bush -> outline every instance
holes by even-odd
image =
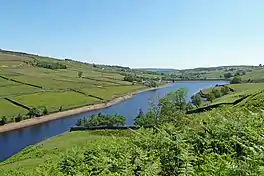
[[[156,81],[152,80],[150,80],[147,85],[149,87],[158,87],[158,83]]]
[[[207,101],[208,101],[212,102],[215,98],[215,96],[213,92],[210,92],[207,97]]]
[[[229,82],[232,84],[238,84],[242,83],[242,81],[241,77],[236,76]]]
[[[225,73],[224,76],[227,80],[228,79],[232,77],[233,77],[232,73]]]
[[[198,94],[196,94],[191,97],[191,101],[194,106],[199,107],[202,103],[202,99],[200,95],[201,94],[196,93]]]
[[[230,91],[229,87],[225,86],[224,85],[221,89],[221,93],[224,95],[227,95]]]
[[[221,91],[219,89],[215,88],[212,90],[213,95],[214,93],[215,98],[218,98],[222,96]]]
[[[76,125],[78,126],[91,127],[115,127],[124,126],[125,124],[126,118],[124,116],[118,115],[104,115],[100,113],[98,115],[94,114],[90,117],[85,119],[86,118],[77,121]]]
[[[44,107],[42,113],[43,115],[47,115],[48,113],[48,111],[46,107]]]
[[[23,118],[21,114],[19,114],[15,117],[14,118],[15,123],[16,122],[21,122],[19,121],[23,120]]]
[[[7,119],[6,116],[2,116],[4,117],[1,117],[0,122],[0,126],[3,125],[5,125],[7,123]]]
[[[39,117],[41,115],[39,111],[35,108],[31,108],[27,114],[30,118]]]

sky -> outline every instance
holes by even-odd
[[[258,0],[110,0],[47,0],[43,1],[29,0],[14,0],[10,1],[1,1],[0,10],[0,49],[20,51],[59,58],[67,58],[92,63],[128,66],[134,68],[173,68],[177,69],[226,65],[253,65],[264,64],[264,0]]]

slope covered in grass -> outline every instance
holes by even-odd
[[[147,87],[139,83],[134,85],[130,82],[124,81],[124,75],[133,73],[125,67],[102,66],[93,64],[88,64],[67,59],[65,60],[45,57],[24,53],[0,50],[0,97],[1,101],[6,101],[2,98],[10,98],[29,107],[42,107],[46,106],[49,112],[57,111],[61,106],[66,109],[83,106],[83,105],[92,104],[99,102],[98,99],[92,98],[72,91],[83,91],[96,97],[102,97],[103,101],[107,101],[114,97],[122,95],[139,89],[145,88]],[[13,106],[14,111],[0,111],[0,121],[2,116],[7,116],[11,119],[20,112],[25,113],[20,107]],[[145,74],[145,76],[151,76],[151,74]],[[142,76],[141,72],[136,74]],[[107,91],[102,91],[103,89]]]

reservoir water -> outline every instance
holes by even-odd
[[[135,118],[140,108],[145,112],[147,112],[149,108],[149,100],[153,97],[159,95],[160,97],[164,96],[169,92],[174,91],[179,88],[186,88],[188,91],[188,95],[187,100],[190,100],[191,96],[202,89],[215,86],[217,84],[229,84],[225,81],[196,81],[194,82],[181,82],[171,83],[166,87],[154,90],[143,92],[136,95],[130,99],[124,101],[118,104],[113,105],[105,109],[92,111],[76,115],[70,116],[66,118],[56,120],[33,126],[25,128],[3,133],[0,134],[0,162],[8,158],[22,150],[24,148],[30,145],[33,145],[46,139],[60,134],[68,131],[70,127],[75,125],[76,121],[81,118],[91,116],[92,114],[101,112],[104,114],[121,114],[127,118],[126,125],[133,125],[134,118]]]

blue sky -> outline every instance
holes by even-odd
[[[2,1],[0,8],[0,48],[4,49],[15,50],[62,58],[69,58],[94,63],[99,63],[138,67],[183,68],[224,65],[238,65],[247,64],[256,65],[260,63],[264,64],[264,1],[259,0],[136,0],[54,0],[38,1],[34,0],[14,0],[10,1]]]

